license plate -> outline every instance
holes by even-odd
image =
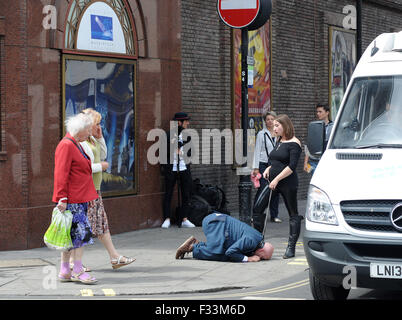
[[[402,264],[384,263],[370,263],[370,277],[375,278],[385,278],[402,279]]]

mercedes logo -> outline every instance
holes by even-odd
[[[391,222],[395,229],[402,232],[402,203],[397,203],[393,208],[390,213],[390,218]]]

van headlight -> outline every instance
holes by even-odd
[[[328,197],[325,192],[314,186],[310,185],[308,192],[308,197],[306,211],[306,216],[309,221],[320,223],[330,224],[334,225],[338,225],[338,223],[335,212]]]

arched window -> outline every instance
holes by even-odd
[[[93,19],[94,27],[101,25],[107,22],[114,18],[112,27],[118,26],[118,30],[113,30],[113,33],[123,33],[124,37],[125,50],[124,54],[137,58],[138,56],[136,33],[133,19],[125,0],[105,0],[101,1],[97,0],[72,0],[67,15],[65,27],[65,40],[64,45],[66,50],[70,49],[73,50],[80,49],[80,43],[77,44],[79,34],[81,32],[81,28],[88,30],[89,25],[82,26],[81,24],[84,18],[84,24],[86,19]],[[96,18],[96,13],[100,13],[97,20]],[[109,17],[105,15],[109,13]],[[97,51],[96,47],[93,51]],[[94,36],[96,37],[95,32],[94,30]],[[100,18],[103,17],[104,21]],[[102,16],[102,11],[104,15]]]
[[[125,0],[74,0],[70,2],[65,25],[65,47],[63,51],[63,121],[68,117],[86,108],[92,108],[98,111],[102,116],[101,125],[108,151],[106,160],[109,164],[109,168],[103,174],[103,179],[101,189],[104,196],[113,195],[132,194],[137,192],[137,178],[136,117],[136,95],[137,49],[135,28],[130,9]]]

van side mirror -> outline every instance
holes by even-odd
[[[308,127],[307,146],[310,153],[312,155],[316,157],[321,157],[324,151],[325,141],[325,125],[324,121],[320,120],[318,121],[314,121],[310,122]]]

